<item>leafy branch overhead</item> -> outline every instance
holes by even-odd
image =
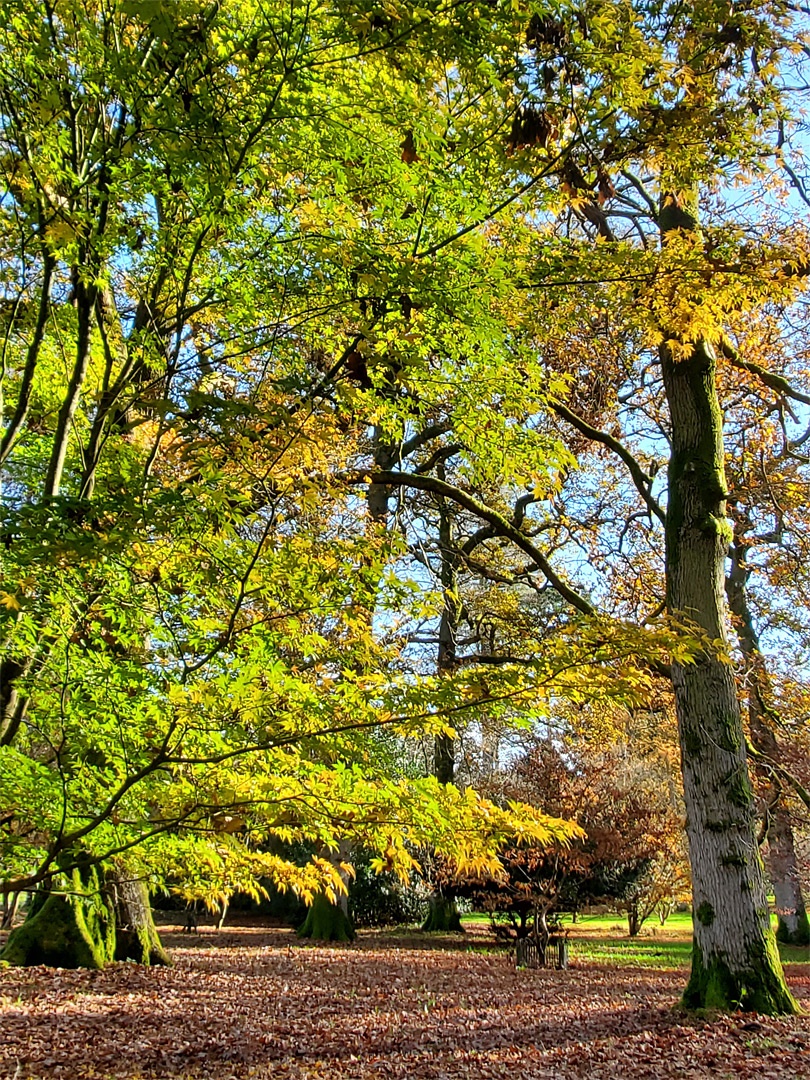
[[[622,4],[355,4],[50,0],[38,6],[4,5],[0,22],[0,266],[0,351],[3,581],[0,590],[0,852],[7,891],[39,885],[60,897],[69,873],[86,883],[110,866],[191,896],[261,891],[260,878],[312,900],[346,892],[352,843],[370,849],[373,867],[408,875],[425,845],[470,877],[499,873],[504,846],[565,844],[579,834],[573,822],[522,801],[476,793],[474,769],[446,784],[426,776],[425,746],[452,740],[493,737],[596,711],[676,703],[696,898],[720,914],[698,928],[690,1003],[787,1011],[793,1007],[769,946],[739,699],[756,683],[761,717],[800,716],[806,690],[750,631],[758,620],[801,660],[806,622],[807,323],[803,302],[810,233],[789,202],[803,171],[790,70],[807,43],[792,13],[775,3],[739,11],[722,0],[699,4],[685,21],[677,5]],[[731,539],[744,600],[727,619],[722,583]],[[757,750],[802,782],[802,769],[776,761],[780,737]],[[311,861],[299,867],[283,845],[305,842]]]

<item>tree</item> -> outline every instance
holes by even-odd
[[[610,902],[628,913],[629,933],[634,937],[659,903],[689,884],[682,834],[682,813],[674,783],[674,760],[660,741],[646,749],[641,739],[627,738],[633,727],[620,717],[625,710],[613,710],[614,742],[604,733],[597,742],[586,732],[560,722],[553,736],[535,739],[508,769],[500,770],[484,788],[494,798],[514,797],[544,805],[577,821],[584,833],[571,844],[550,849],[527,848],[507,850],[503,858],[505,873],[490,881],[464,881],[462,894],[471,896],[487,910],[510,914],[517,936],[526,936],[550,911],[576,910],[589,903]]]
[[[541,290],[554,286],[556,303],[574,261],[591,300],[622,305],[645,354],[660,371],[669,414],[664,431],[669,457],[666,509],[652,496],[653,477],[620,441],[567,411],[579,432],[609,448],[624,464],[647,510],[666,525],[666,606],[671,618],[691,621],[699,652],[674,658],[671,667],[680,727],[696,918],[693,974],[684,999],[689,1006],[748,1007],[776,1013],[796,1006],[786,989],[772,938],[756,842],[743,727],[732,669],[727,659],[723,573],[730,532],[727,526],[722,417],[717,391],[718,358],[724,350],[726,320],[796,291],[800,255],[791,254],[779,236],[767,239],[751,262],[752,250],[719,229],[709,243],[698,222],[698,190],[716,184],[729,160],[742,176],[758,172],[767,151],[766,124],[777,126],[783,106],[775,83],[756,58],[766,52],[773,65],[792,45],[781,33],[777,11],[741,16],[709,6],[679,31],[650,10],[638,11],[637,30],[649,48],[657,27],[666,26],[660,56],[673,66],[656,68],[663,80],[653,89],[636,83],[637,100],[606,112],[596,89],[566,121],[582,133],[588,151],[578,154],[570,146],[559,170],[561,191],[570,198],[571,219],[602,241],[560,251],[543,234],[526,288],[546,316]],[[510,143],[529,171],[528,155],[549,144],[566,124],[548,103],[555,80],[593,87],[577,63],[591,47],[591,27],[537,16],[529,31],[529,43],[549,70],[547,81],[527,75]],[[534,559],[539,571],[579,610],[588,615],[594,606],[551,567],[547,554],[486,505],[476,510]],[[645,200],[631,216],[640,243],[620,242],[604,207],[614,196],[619,175]],[[474,502],[465,492],[424,477],[391,477],[386,480],[436,490],[472,510]],[[640,325],[637,315],[642,292],[651,318]],[[645,233],[639,221],[645,213],[654,224],[656,236]],[[539,334],[539,348],[548,347],[548,325]],[[648,185],[637,178],[637,171],[649,173]],[[669,86],[665,70],[679,72]]]
[[[716,358],[712,343],[705,338],[667,341],[660,348],[662,373],[672,422],[672,448],[669,467],[666,541],[667,605],[671,613],[689,613],[712,643],[697,662],[688,666],[673,663],[673,680],[680,731],[688,834],[692,866],[695,931],[692,971],[684,998],[687,1006],[725,1006],[736,1001],[763,1012],[791,1010],[794,1005],[774,959],[775,947],[770,938],[770,918],[754,834],[753,807],[740,709],[733,672],[717,651],[725,646],[724,565],[730,537],[726,521],[726,491],[722,421],[716,386]],[[683,182],[663,193],[659,222],[664,244],[673,233],[698,236],[697,197]]]
[[[803,514],[807,463],[787,433],[786,415],[803,404],[803,323],[797,311],[790,314],[791,336],[781,338],[771,332],[783,317],[777,310],[765,313],[756,326],[742,325],[736,329],[738,365],[742,344],[748,369],[734,365],[733,386],[723,387],[726,397],[735,396],[730,420],[736,451],[728,458],[733,532],[726,592],[740,651],[742,691],[747,698],[748,730],[755,762],[758,794],[762,806],[760,840],[767,842],[766,864],[775,895],[779,939],[797,943],[807,940],[808,928],[793,835],[797,792],[806,815],[801,729],[795,718],[801,714],[804,688],[796,673],[803,670],[801,635],[806,624]],[[757,371],[764,372],[763,363],[773,363],[777,349],[780,369],[791,373],[791,383],[784,382],[779,393],[761,381]]]
[[[457,666],[457,642],[461,613],[458,574],[458,559],[453,549],[454,516],[452,507],[442,500],[438,508],[439,518],[438,542],[439,552],[439,576],[442,588],[442,602],[438,634],[436,669],[439,674],[452,674]],[[438,883],[430,898],[428,914],[422,926],[423,931],[436,932],[463,932],[462,926],[454,898],[443,893]],[[454,735],[441,731],[434,739],[434,774],[439,783],[452,784],[455,779]]]
[[[737,695],[725,653],[722,567],[727,541],[721,416],[715,381],[729,319],[794,296],[806,262],[773,231],[751,247],[734,227],[699,227],[697,191],[760,174],[786,107],[777,67],[796,42],[780,5],[740,12],[711,0],[684,22],[678,6],[599,4],[556,11],[460,5],[393,12],[260,8],[247,2],[183,9],[182,25],[159,10],[64,3],[6,21],[3,78],[9,200],[5,243],[16,284],[10,290],[9,364],[15,396],[1,454],[13,462],[9,535],[15,550],[4,726],[16,800],[33,802],[34,774],[71,821],[41,820],[36,836],[51,836],[36,872],[21,868],[18,882],[47,876],[72,843],[113,854],[198,831],[251,875],[258,863],[251,830],[297,830],[334,848],[373,746],[380,715],[434,734],[457,709],[501,708],[553,684],[574,692],[562,651],[573,642],[600,688],[617,666],[635,697],[670,649],[681,731],[698,926],[689,1004],[791,1010],[767,926]],[[454,501],[520,550],[577,615],[529,665],[419,684],[379,675],[392,661],[369,631],[367,613],[399,598],[394,545],[370,552],[342,480],[382,488],[412,487]],[[569,525],[556,514],[555,496],[574,468],[548,421],[549,408],[621,461],[648,517],[666,521],[668,626],[622,623],[629,589],[614,602],[564,560]],[[668,398],[669,493],[665,510],[653,493],[655,479],[626,445],[567,406],[566,389],[581,379],[594,416],[614,416],[624,380],[643,396],[642,363]],[[376,459],[369,429],[401,452],[412,430],[438,415],[439,429],[420,448],[451,433],[464,452],[458,484]],[[438,798],[444,809],[442,843],[453,848],[451,822],[474,803],[434,784],[417,785],[422,810],[380,771],[364,797],[427,823]],[[604,374],[582,356],[614,318],[627,328],[627,354],[613,354]],[[408,866],[407,849],[369,814],[351,829],[372,834],[382,859]],[[532,517],[516,524],[510,509],[528,484],[540,494]],[[28,581],[46,549],[50,572],[44,585]],[[123,749],[109,736],[122,717],[133,734]],[[25,849],[18,812],[8,828],[16,853]],[[320,885],[341,886],[324,862],[312,870]],[[79,773],[93,793],[73,812]],[[95,711],[108,718],[85,744]],[[381,86],[395,108],[379,109]],[[474,400],[479,423],[464,421]]]
[[[391,378],[414,291],[428,332],[447,319],[445,288],[472,272],[468,254],[431,280],[399,253],[403,233],[426,235],[455,210],[457,188],[432,201],[438,218],[430,228],[402,211],[414,193],[402,117],[428,119],[435,103],[415,95],[426,61],[441,68],[452,39],[446,19],[408,23],[415,44],[389,64],[390,32],[334,13],[251,4],[103,5],[60,0],[36,10],[5,13],[0,81],[7,200],[3,204],[5,426],[0,451],[5,472],[2,700],[3,861],[6,890],[44,886],[43,908],[8,945],[16,959],[36,956],[54,911],[67,918],[86,945],[65,947],[62,963],[110,957],[111,900],[100,900],[101,867],[118,859],[125,880],[148,882],[199,872],[198,886],[223,894],[265,875],[308,899],[344,890],[341,868],[322,856],[303,868],[261,849],[262,837],[304,838],[330,852],[348,835],[374,849],[380,864],[408,874],[414,862],[407,842],[416,838],[473,865],[489,865],[513,830],[561,837],[567,827],[524,807],[502,812],[469,793],[406,780],[392,767],[379,726],[421,736],[439,727],[451,693],[388,674],[397,652],[374,641],[367,615],[382,601],[394,607],[410,589],[386,568],[386,541],[365,536],[338,475],[363,441],[366,416],[384,396],[367,393]],[[395,117],[375,109],[381,83],[402,102]],[[465,9],[453,29],[487,32]],[[452,54],[459,70],[469,71],[471,50]],[[148,926],[129,926],[145,949]]]
[[[765,781],[765,806],[762,832],[767,839],[769,875],[773,886],[778,922],[777,939],[796,944],[807,944],[810,939],[810,930],[800,881],[790,815],[783,792],[783,781],[778,771],[784,758],[775,732],[780,719],[773,706],[770,682],[748,599],[746,586],[750,575],[745,553],[750,543],[741,531],[735,529],[735,541],[731,550],[731,571],[726,581],[729,606],[737,621],[737,630],[742,653],[746,664],[745,678],[748,689],[748,713],[750,736],[757,754],[761,755],[759,769]]]

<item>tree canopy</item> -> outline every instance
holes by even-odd
[[[496,871],[503,844],[567,842],[577,828],[522,802],[496,803],[413,770],[402,741],[450,735],[464,722],[527,722],[548,716],[548,700],[645,702],[671,684],[677,709],[698,925],[689,1004],[791,1010],[770,937],[723,586],[730,541],[755,612],[778,611],[782,635],[801,641],[805,578],[784,573],[799,561],[806,487],[803,289],[809,238],[785,193],[805,194],[793,138],[791,66],[807,45],[786,4],[678,3],[342,5],[50,0],[32,11],[1,5],[3,431],[1,812],[5,888],[26,888],[117,857],[156,881],[185,874],[205,888],[253,890],[260,875],[309,897],[345,887],[335,855],[344,840],[373,848],[378,869],[412,870],[414,845],[431,844],[465,875]],[[437,625],[443,610],[453,612],[453,663],[425,663],[418,629]],[[303,868],[267,848],[268,838],[311,841],[319,853]],[[803,680],[774,671],[765,696],[803,701]],[[741,635],[748,671],[759,670],[760,641]],[[546,625],[524,617],[529,594],[542,596]],[[480,627],[495,620],[498,649],[486,653]],[[751,608],[730,606],[740,628]],[[758,752],[786,772],[761,739]],[[465,650],[460,627],[476,626]]]

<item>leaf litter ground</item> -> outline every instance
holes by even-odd
[[[760,1080],[810,1078],[810,1019],[775,1020],[750,1014],[709,1020],[690,1017],[672,1007],[685,980],[685,970],[640,969],[577,961],[568,971],[517,971],[508,953],[482,950],[482,930],[466,938],[365,932],[355,945],[336,947],[302,944],[288,931],[253,926],[185,937],[172,931],[162,934],[176,961],[173,969],[145,969],[133,964],[117,964],[102,972],[31,968],[0,971],[0,1076],[23,1080],[34,1077],[217,1080],[313,1080],[320,1077],[447,1080],[656,1080],[709,1077]],[[810,1009],[810,966],[791,965],[788,977],[795,995]]]

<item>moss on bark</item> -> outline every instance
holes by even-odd
[[[115,961],[130,960],[148,966],[172,966],[172,961],[161,941],[154,925],[150,927],[144,926],[117,929],[115,957]]]
[[[797,1014],[802,1011],[790,992],[782,973],[774,936],[768,933],[764,947],[749,949],[749,963],[743,971],[733,971],[722,956],[715,955],[705,962],[696,941],[693,942],[692,968],[689,982],[682,999],[684,1006],[689,1009],[703,1009],[727,1012],[741,1010],[773,1015]]]
[[[82,874],[77,870],[72,873],[71,893],[50,893],[36,906],[23,924],[11,933],[0,958],[15,966],[47,965],[52,967],[101,969],[114,959],[116,946],[115,921],[111,903],[101,889],[97,871],[92,868]]]
[[[160,939],[153,920],[146,881],[131,877],[123,868],[116,866],[108,874],[107,883],[113,902],[116,920],[116,937],[115,960],[132,960],[145,965],[171,965],[171,960]]]
[[[426,932],[465,932],[460,920],[455,901],[435,892],[430,899],[430,905],[427,917],[421,929]]]
[[[695,913],[696,918],[704,925],[709,926],[713,923],[715,916],[714,908],[709,902],[705,901],[700,905]]]
[[[331,903],[325,895],[321,894],[316,896],[307,914],[305,921],[297,930],[297,935],[302,938],[309,938],[314,940],[346,942],[353,941],[356,935],[354,928],[348,917],[340,907]]]

